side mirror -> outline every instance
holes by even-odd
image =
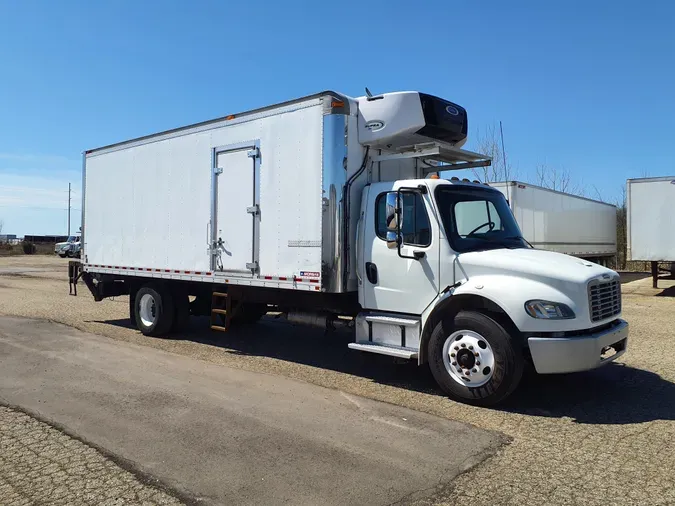
[[[401,243],[401,236],[397,232],[388,230],[386,233],[386,244],[389,249],[398,249]]]
[[[401,222],[401,215],[399,206],[398,193],[391,192],[386,194],[386,225],[388,231],[397,232],[400,230]]]

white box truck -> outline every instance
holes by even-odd
[[[675,213],[673,209],[675,201],[675,176],[663,177],[628,179],[626,191],[627,203],[627,257],[630,261],[650,261],[654,288],[658,287],[659,262],[668,262],[671,273],[675,259],[675,238],[671,232],[675,227]]]
[[[489,185],[499,190],[506,198],[519,226],[524,238],[535,248],[572,255],[606,265],[607,261],[615,257],[617,250],[616,232],[617,222],[617,207],[611,204],[534,185],[517,181],[493,182]]]
[[[83,158],[83,246],[81,263],[71,263],[71,282],[82,279],[97,300],[129,293],[131,321],[146,335],[164,335],[180,328],[191,315],[210,315],[213,328],[226,331],[230,324],[253,322],[270,309],[281,313],[292,322],[331,327],[348,324],[354,331],[353,349],[428,363],[441,389],[454,399],[479,405],[495,404],[505,398],[517,387],[527,360],[542,374],[590,370],[618,358],[627,348],[628,324],[621,319],[621,289],[616,272],[574,257],[528,248],[502,193],[486,185],[438,179],[437,167],[463,169],[490,164],[486,157],[462,149],[468,129],[466,110],[457,104],[415,91],[354,98],[328,91],[296,100],[86,151]]]

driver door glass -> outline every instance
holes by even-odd
[[[502,225],[500,217],[492,202],[484,200],[473,200],[457,202],[454,210],[457,232],[461,237],[465,237],[472,233],[483,234],[491,231],[502,230]]]
[[[401,231],[403,238],[403,243],[408,245],[425,246],[429,246],[431,242],[431,227],[429,219],[424,203],[420,194],[407,192],[402,194],[402,205],[403,225]],[[387,225],[386,220],[386,197],[387,193],[383,193],[378,196],[376,203],[376,233],[379,238],[386,240]]]

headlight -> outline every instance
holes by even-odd
[[[532,300],[525,303],[525,309],[529,316],[539,319],[568,319],[575,318],[574,312],[565,304],[542,300]]]

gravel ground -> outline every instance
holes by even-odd
[[[482,409],[454,403],[441,395],[427,370],[347,350],[348,334],[325,335],[321,332],[295,328],[269,318],[257,326],[243,327],[226,334],[209,332],[207,319],[194,319],[189,330],[172,340],[147,338],[129,326],[126,297],[95,303],[83,285],[78,298],[67,296],[66,263],[57,258],[23,259],[24,265],[51,268],[55,271],[0,276],[0,313],[49,319],[116,339],[151,346],[229,366],[286,376],[411,408],[505,433],[513,440],[497,456],[459,477],[451,489],[434,499],[434,504],[512,504],[523,505],[560,504],[608,505],[615,504],[675,504],[675,389],[675,331],[672,324],[675,290],[674,281],[659,281],[660,290],[652,290],[650,278],[624,284],[624,316],[631,325],[630,347],[619,363],[592,372],[562,376],[529,376],[508,403],[498,409]]]
[[[179,505],[178,500],[156,488],[145,484],[94,449],[48,425],[22,412],[0,406],[0,504],[21,506],[45,504],[62,505],[108,505],[112,506],[137,505]]]

